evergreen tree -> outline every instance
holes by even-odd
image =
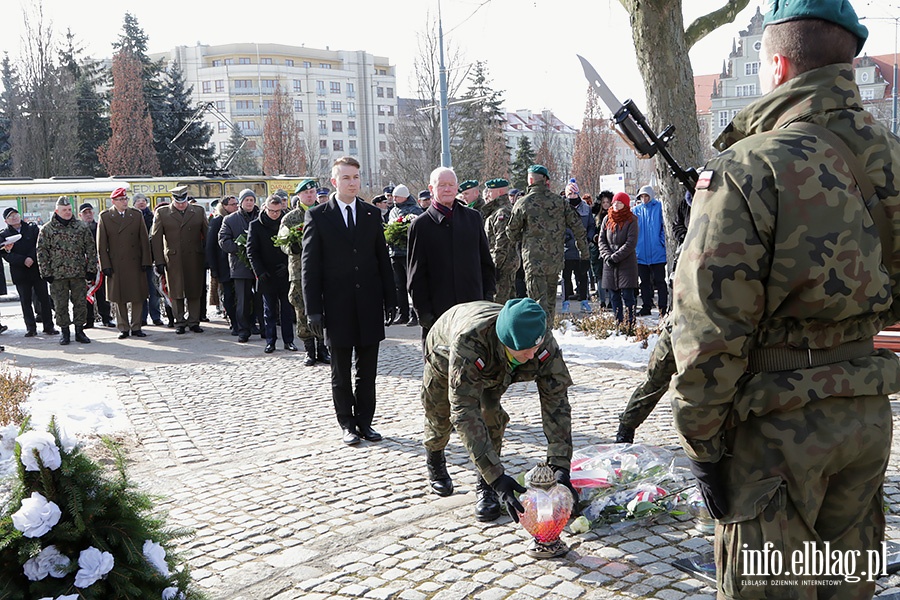
[[[526,189],[527,185],[527,180],[528,168],[535,163],[535,153],[527,136],[520,137],[517,145],[515,158],[510,168],[511,179],[511,185],[522,190]]]
[[[294,116],[291,99],[278,82],[276,84],[273,100],[266,116],[263,135],[263,170],[266,175],[289,174],[303,174],[306,170],[306,159],[302,150],[300,135]]]
[[[191,106],[192,86],[186,87],[183,71],[177,62],[173,62],[165,72],[163,84],[167,99],[164,112],[153,114],[155,135],[160,135],[165,143],[165,149],[157,153],[163,175],[167,176],[203,174],[215,170],[214,148],[210,141],[212,131],[209,125],[199,117],[192,121],[197,109]],[[169,141],[175,138],[184,127],[188,127],[175,142],[175,147],[169,145]]]
[[[110,129],[108,113],[108,98],[98,93],[97,88],[107,77],[99,62],[82,58],[83,49],[76,45],[72,31],[68,30],[66,36],[66,45],[60,54],[60,65],[68,71],[75,81],[75,86],[77,109],[77,147],[75,159],[75,172],[80,175],[103,176],[107,174],[97,155],[97,149],[110,138]]]
[[[471,83],[463,98],[465,102],[460,105],[459,115],[461,120],[459,144],[453,149],[454,167],[461,180],[477,178],[482,181],[485,176],[493,177],[493,174],[486,174],[488,162],[485,155],[486,148],[496,148],[496,140],[490,139],[495,135],[498,124],[505,121],[505,114],[502,108],[502,93],[491,89],[485,62],[480,61],[475,63],[470,79]]]
[[[4,52],[4,56],[0,64],[0,83],[4,89],[0,95],[0,176],[8,177],[13,175],[13,163],[11,145],[13,120],[19,116],[19,79],[15,67],[11,64],[8,53]]]
[[[218,158],[220,168],[224,169],[229,173],[236,176],[245,175],[262,175],[263,173],[258,160],[256,158],[252,146],[253,142],[245,138],[237,128],[233,128],[225,149]],[[237,150],[236,154],[230,164],[226,165],[225,163],[231,155]]]

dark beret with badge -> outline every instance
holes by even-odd
[[[847,0],[772,0],[770,11],[764,16],[763,27],[797,20],[810,19],[817,19],[827,21],[842,27],[858,38],[857,55],[861,51],[868,37],[868,29],[861,24],[855,11]]]
[[[458,192],[460,193],[473,188],[477,187],[480,183],[476,180],[466,180],[459,184],[458,188]]]
[[[505,179],[501,178],[497,178],[486,181],[485,186],[489,189],[497,189],[509,187],[509,181]]]
[[[71,206],[71,202],[67,196],[59,196],[56,202],[56,206]]]
[[[317,189],[317,181],[314,179],[305,179],[298,184],[294,191],[295,195],[305,191],[312,189]]]
[[[529,167],[528,170],[529,173],[533,173],[540,174],[549,179],[549,171],[545,166],[536,164]]]

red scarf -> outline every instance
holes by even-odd
[[[632,220],[633,216],[629,206],[625,205],[621,210],[615,211],[611,206],[608,210],[607,229],[613,231]]]

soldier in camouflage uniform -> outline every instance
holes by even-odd
[[[303,342],[307,355],[304,361],[304,366],[314,366],[317,361],[326,364],[330,364],[330,355],[323,338],[316,338],[313,333],[309,330],[303,302],[301,282],[301,262],[302,248],[300,243],[289,246],[280,246],[289,258],[289,300],[295,310],[297,320],[296,325],[297,335]],[[317,184],[315,179],[307,179],[299,183],[295,191],[299,198],[299,205],[284,216],[279,233],[297,225],[302,225],[305,221],[306,211],[316,204]]]
[[[509,183],[506,179],[499,178],[487,181],[485,185],[490,195],[491,200],[487,204],[483,213],[485,224],[485,229],[490,249],[491,256],[495,266],[496,289],[494,297],[494,301],[499,304],[504,304],[507,300],[516,297],[515,288],[515,277],[521,262],[517,246],[509,240],[506,229],[512,208],[508,195]]]
[[[585,230],[580,217],[569,205],[567,201],[549,191],[549,172],[543,165],[532,165],[528,171],[528,193],[516,202],[511,212],[507,227],[508,237],[513,244],[521,244],[522,260],[528,297],[535,299],[544,309],[548,316],[547,327],[552,327],[556,306],[556,289],[564,263],[564,244],[566,227],[574,233],[581,261],[590,259]]]
[[[711,512],[716,518],[717,581],[720,598],[872,598],[875,578],[861,573],[868,551],[880,551],[885,529],[882,487],[891,449],[892,410],[887,395],[900,391],[900,361],[891,351],[873,349],[873,334],[896,321],[900,309],[900,193],[895,170],[900,161],[900,142],[864,109],[851,64],[868,35],[847,0],[775,2],[765,18],[759,74],[764,96],[742,110],[715,143],[722,152],[701,174],[692,206],[692,217],[676,274],[673,340],[677,369],[673,404],[675,424]],[[825,551],[825,543],[845,557],[857,552],[856,572],[848,579],[813,576],[814,580],[837,579],[818,588],[788,562],[797,550]],[[747,577],[746,552],[761,552],[766,544],[780,553],[791,576]],[[779,586],[783,578],[800,581],[800,585]],[[872,186],[872,196],[859,190]]]
[[[513,382],[534,381],[539,392],[543,428],[548,441],[547,461],[557,473],[557,480],[570,487],[569,471],[572,452],[571,411],[566,391],[572,382],[561,352],[553,336],[546,334],[546,315],[537,303],[528,298],[511,300],[504,305],[481,301],[455,305],[438,319],[426,338],[422,400],[426,415],[425,446],[429,453],[443,451],[449,440],[452,424],[480,474],[477,489],[476,519],[490,522],[500,517],[500,503],[517,505],[512,490],[524,491],[505,471],[500,461],[502,440],[509,417],[500,404],[500,398]],[[509,513],[516,519],[515,510]]]
[[[50,285],[50,294],[56,308],[56,321],[61,330],[60,345],[68,345],[71,340],[70,324],[75,323],[75,339],[80,343],[90,343],[90,339],[84,334],[83,327],[87,317],[87,281],[95,279],[98,262],[97,251],[93,235],[86,224],[74,218],[71,204],[67,196],[60,196],[56,203],[56,207],[53,217],[40,231],[37,242],[37,259],[41,275]],[[70,319],[68,308],[70,300],[72,304],[72,315]]]
[[[475,180],[465,180],[458,185],[458,197],[460,201],[468,207],[481,213],[483,217],[486,206],[486,202],[481,196],[478,189],[479,181]]]

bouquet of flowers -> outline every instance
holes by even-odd
[[[384,231],[385,239],[388,244],[401,248],[406,248],[408,240],[408,231],[410,223],[415,219],[416,215],[408,214],[384,224]]]
[[[235,239],[235,244],[237,245],[238,249],[237,255],[240,261],[248,268],[252,269],[250,262],[247,255],[247,233],[243,233]]]
[[[289,247],[294,244],[301,245],[303,236],[303,228],[304,224],[302,222],[292,227],[288,227],[283,224],[276,235],[271,238],[276,247]]]

